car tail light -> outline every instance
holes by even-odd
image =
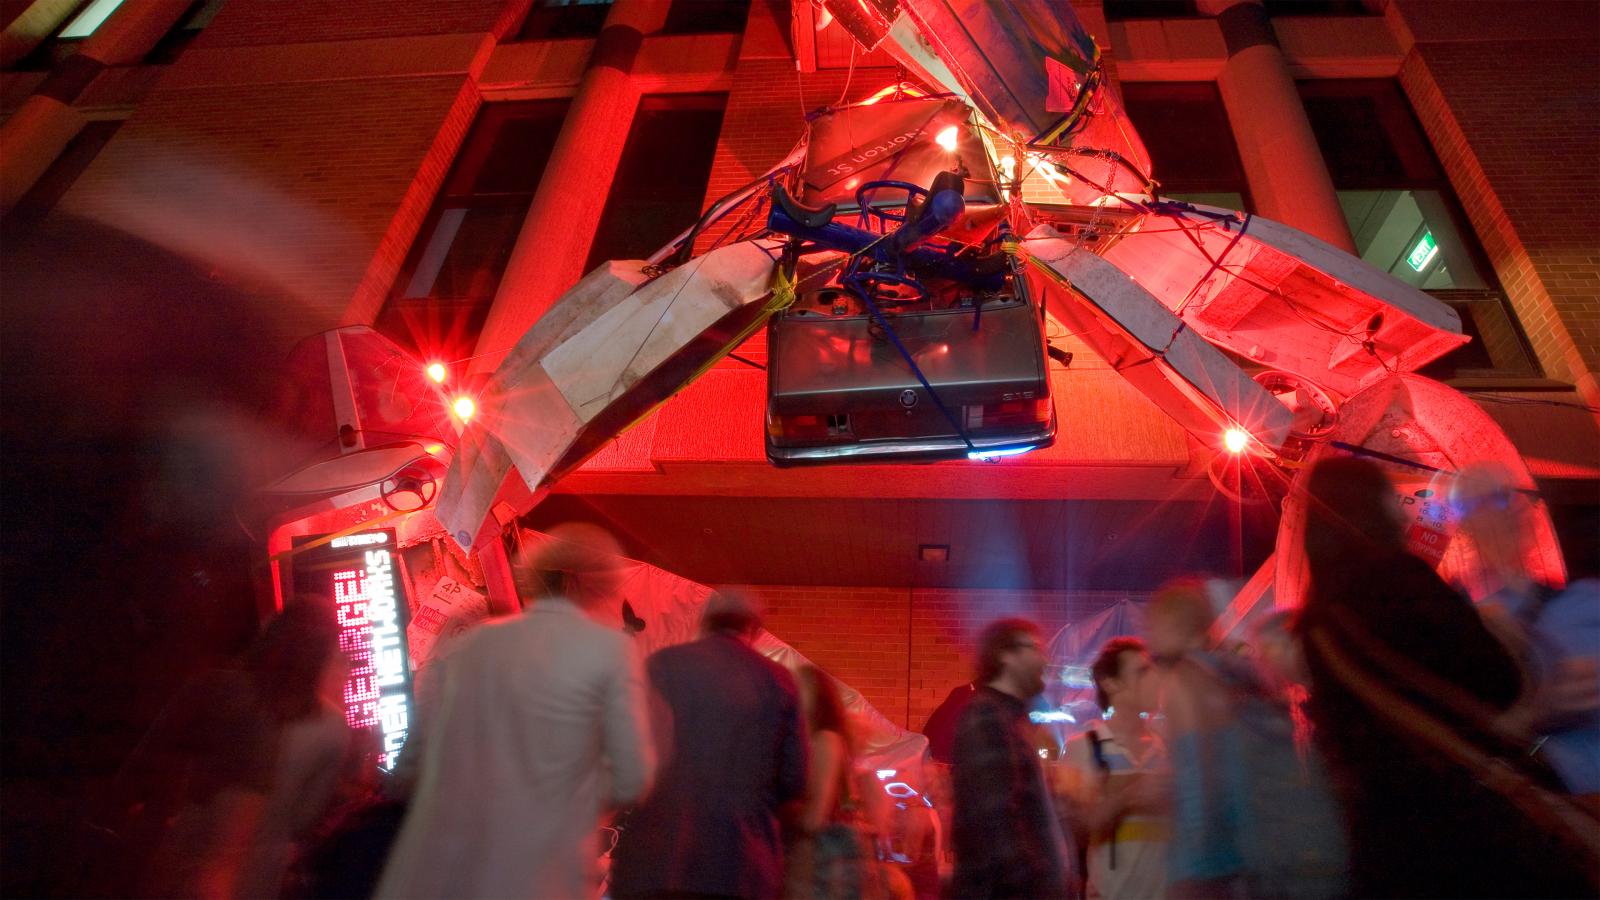
[[[1051,412],[1050,398],[1013,399],[982,405],[970,405],[963,407],[966,428],[981,429],[1036,425],[1048,423]]]
[[[769,415],[768,428],[769,435],[789,441],[821,441],[847,439],[853,436],[849,414],[819,415]]]

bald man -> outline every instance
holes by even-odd
[[[378,889],[377,897],[438,898],[590,897],[599,895],[597,828],[602,813],[640,798],[649,784],[655,766],[645,711],[640,664],[629,637],[592,618],[615,599],[622,562],[620,548],[611,536],[593,525],[567,524],[550,529],[542,543],[529,536],[513,564],[524,613],[470,631],[434,671],[435,699],[417,727],[417,781],[410,809]]]

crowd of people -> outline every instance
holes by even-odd
[[[183,775],[159,815],[165,823],[138,883],[148,896],[602,897],[894,898],[915,896],[1051,898],[1595,896],[1600,889],[1600,603],[1589,578],[1559,589],[1526,577],[1516,564],[1518,493],[1494,475],[1458,478],[1457,516],[1494,588],[1476,605],[1407,549],[1391,482],[1373,463],[1334,458],[1310,472],[1304,549],[1310,590],[1303,608],[1261,618],[1247,646],[1223,640],[1205,584],[1185,579],[1163,586],[1146,606],[1144,633],[1110,639],[1089,668],[1101,715],[1049,760],[1033,717],[1048,671],[1045,637],[1032,621],[1006,617],[977,636],[975,677],[930,719],[926,786],[949,830],[943,883],[913,882],[886,851],[892,797],[858,764],[862,750],[831,676],[808,666],[792,672],[756,651],[760,611],[742,596],[716,592],[705,603],[700,638],[638,658],[632,638],[594,615],[617,598],[621,548],[601,528],[559,525],[512,561],[525,612],[472,629],[419,681],[411,737],[379,803],[352,804],[336,829],[318,825],[354,784],[336,698],[343,675],[331,628],[303,610],[286,610],[238,666],[196,682],[211,699],[173,706],[209,713],[160,723],[134,760]],[[332,863],[316,849],[342,840]]]

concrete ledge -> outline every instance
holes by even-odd
[[[1291,73],[1297,77],[1324,78],[1388,78],[1397,76],[1404,57],[1400,44],[1385,19],[1378,17],[1283,17],[1272,20]]]
[[[1272,20],[1290,71],[1297,77],[1336,78],[1372,78],[1397,76],[1403,57],[1400,41],[1389,22],[1380,17],[1279,17]],[[1228,57],[1216,19],[1199,18],[1134,20],[1109,24],[1119,78],[1125,81],[1215,81]]]
[[[228,85],[334,81],[466,73],[482,66],[494,44],[492,36],[486,32],[345,41],[207,49],[203,47],[190,47],[161,82],[162,89],[183,89]]]
[[[1211,81],[1218,77],[1227,58],[1226,47],[1215,19],[1160,19],[1113,22],[1109,26],[1118,75],[1123,81]]]
[[[731,89],[734,70],[738,64],[739,36],[730,34],[646,37],[630,75],[641,93],[676,93]],[[570,39],[562,40],[508,43],[496,46],[480,78],[480,88],[500,99],[529,99],[572,95],[586,71],[595,41]]]

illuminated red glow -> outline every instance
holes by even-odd
[[[1250,438],[1248,433],[1239,429],[1228,429],[1223,435],[1224,445],[1228,452],[1236,454],[1243,452],[1248,445]]]
[[[860,105],[871,105],[891,96],[897,95],[914,98],[927,97],[926,93],[913,86],[902,83],[893,83],[881,89],[862,101]]]

